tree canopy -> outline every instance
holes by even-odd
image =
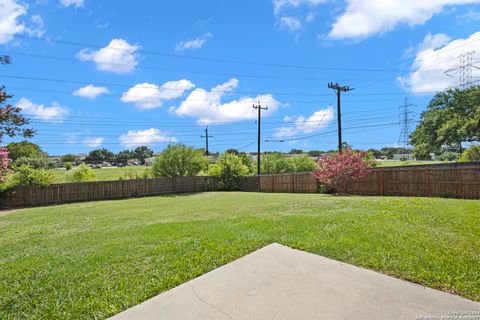
[[[152,168],[152,175],[155,177],[175,177],[194,176],[206,168],[209,160],[204,156],[202,151],[182,144],[171,144],[165,149],[160,156],[155,159]]]
[[[442,92],[437,93],[428,105],[427,110],[422,113],[420,123],[410,137],[412,145],[414,146],[414,153],[420,158],[428,156],[429,153],[434,152],[438,153],[443,146],[456,147],[460,152],[462,149],[462,143],[468,142],[479,141],[480,137],[480,86],[474,86],[463,90],[457,89],[452,89]]]
[[[6,147],[10,155],[10,158],[14,161],[22,157],[34,158],[38,157],[42,157],[46,156],[46,153],[42,151],[41,147],[34,143],[26,141],[16,142],[9,143]]]

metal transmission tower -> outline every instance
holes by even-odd
[[[473,80],[473,69],[479,69],[475,64],[479,61],[474,58],[476,51],[471,51],[458,56],[458,60],[459,60],[458,64],[454,67],[444,72],[447,75],[453,78],[458,77],[458,87],[465,89],[473,85],[474,81]]]
[[[258,105],[253,105],[253,108],[258,110],[258,121],[257,119],[258,127],[258,133],[257,152],[257,174],[260,175],[261,173],[261,168],[260,164],[261,156],[261,110],[268,110],[268,107],[262,107],[259,100]]]
[[[409,138],[411,131],[410,127],[410,123],[412,120],[410,114],[411,116],[412,111],[409,110],[409,107],[413,106],[413,104],[409,104],[407,98],[405,98],[404,103],[400,108],[400,116],[401,120],[400,121],[402,126],[399,138],[398,145],[398,146],[402,146],[406,150],[409,145]]]
[[[204,135],[199,136],[202,138],[205,138],[205,155],[208,156],[209,154],[209,138],[213,138],[213,136],[210,136],[208,133],[208,125],[205,130],[204,129],[205,135]]]
[[[355,89],[348,87],[350,86],[341,86],[337,83],[332,82],[328,84],[328,88],[333,89],[336,91],[337,97],[337,112],[338,134],[338,147],[340,154],[342,151],[342,147],[343,149],[342,142],[342,135],[341,114],[341,94],[342,92],[346,92],[354,90]]]

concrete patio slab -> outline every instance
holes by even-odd
[[[250,320],[279,319],[331,319],[415,319],[419,317],[447,315],[452,312],[476,311],[480,313],[480,304],[457,296],[417,285],[368,270],[276,244],[272,244],[266,247],[146,301],[111,318],[116,320],[151,319],[187,320],[192,319],[246,319]]]

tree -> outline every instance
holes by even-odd
[[[270,153],[262,155],[261,168],[261,172],[264,174],[273,174],[280,173],[295,172],[295,168],[294,164],[285,157],[282,153],[278,152]]]
[[[0,183],[4,183],[7,175],[10,171],[9,169],[9,165],[12,160],[10,159],[8,150],[5,148],[0,148]]]
[[[462,149],[462,143],[480,141],[480,86],[474,86],[466,89],[450,89],[446,91],[437,93],[428,105],[427,110],[422,113],[420,123],[411,135],[411,142],[414,146],[414,151],[418,158],[426,158],[432,152],[438,153],[443,146],[447,146],[456,147],[460,152]]]
[[[137,147],[133,152],[133,156],[134,158],[139,159],[142,164],[145,164],[145,159],[152,157],[154,153],[155,152],[148,147],[146,146],[139,146],[141,147]]]
[[[346,149],[341,153],[323,155],[317,162],[318,168],[314,175],[317,181],[325,188],[329,190],[338,192],[344,190],[348,182],[369,175],[368,164],[365,159],[367,154],[363,152],[356,152],[350,149]]]
[[[35,158],[45,156],[47,155],[38,145],[27,141],[20,142],[15,142],[9,143],[6,147],[10,154],[10,158],[14,161],[22,157],[31,158]]]
[[[172,144],[166,147],[160,156],[156,158],[152,166],[152,177],[175,177],[194,176],[207,168],[208,160],[203,154],[201,150],[197,150],[193,148],[180,143],[178,144]]]
[[[250,170],[242,161],[240,157],[234,154],[230,153],[224,153],[219,157],[214,165],[210,167],[209,174],[219,178],[220,182],[220,186],[222,190],[226,190],[231,191],[239,189],[239,183],[238,179],[249,174]]]
[[[473,145],[471,146],[463,152],[459,160],[459,161],[463,162],[467,162],[480,161],[480,145]]]
[[[239,153],[240,152],[236,149],[233,148],[229,149],[228,149],[224,152],[226,153],[235,154],[233,155],[238,155]]]
[[[322,151],[316,150],[312,150],[308,152],[308,155],[312,157],[318,157],[322,155],[323,153]]]
[[[21,108],[15,107],[8,103],[8,99],[10,99],[14,96],[8,94],[3,86],[0,89],[0,143],[4,136],[13,137],[20,135],[26,138],[32,137],[35,133],[34,129],[27,128],[23,128],[24,126],[29,124],[29,120],[21,114]],[[0,64],[7,65],[11,63],[11,60],[9,56],[1,55],[0,58]]]
[[[304,152],[303,150],[299,149],[293,149],[288,153],[291,154],[303,154]]]
[[[101,163],[107,161],[113,160],[114,158],[114,154],[110,151],[104,148],[101,149],[91,150],[86,158],[86,161],[90,163]]]
[[[72,154],[67,154],[63,156],[62,157],[62,162],[64,163],[71,162],[69,163],[74,163],[76,161],[77,157],[76,155]]]

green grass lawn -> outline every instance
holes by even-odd
[[[95,202],[0,212],[0,319],[105,318],[271,243],[276,242],[385,273],[480,301],[480,201],[447,199],[376,197],[344,197],[321,195],[238,193],[211,193],[155,197],[117,201]]]
[[[95,173],[97,181],[104,181],[124,179],[133,179],[137,177],[137,176],[141,178],[143,174],[149,167],[143,166],[128,166],[130,167],[112,168],[108,168],[94,169],[93,172]],[[54,169],[50,171],[54,174],[55,179],[54,182],[57,183],[64,183],[69,181],[67,176],[72,172],[60,169]]]

